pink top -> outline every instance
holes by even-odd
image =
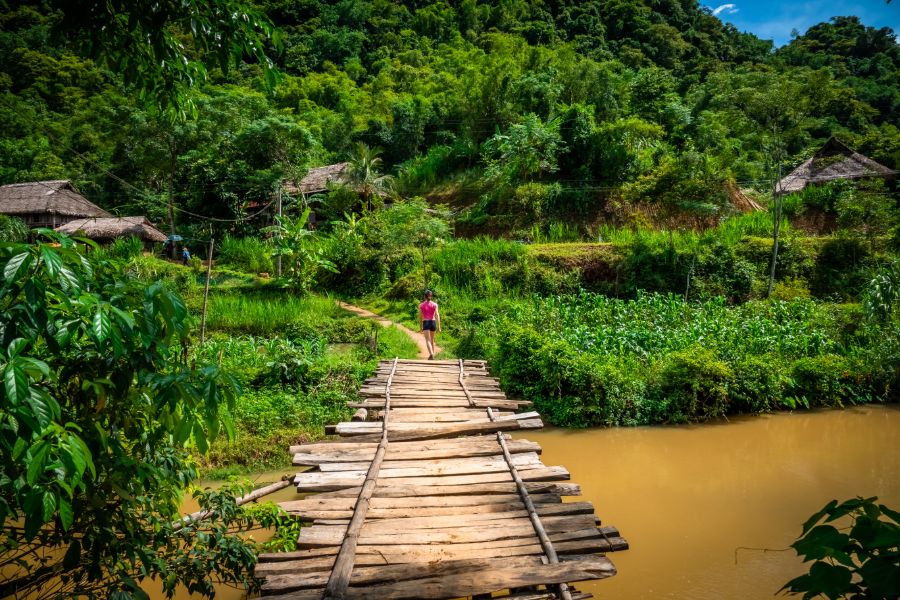
[[[421,315],[423,320],[435,320],[435,315],[439,306],[435,302],[431,301],[426,301],[421,303],[419,307]]]

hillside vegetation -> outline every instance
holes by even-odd
[[[273,93],[257,60],[227,71],[212,67],[209,80],[185,91],[194,118],[173,122],[139,97],[131,75],[86,58],[78,35],[62,35],[63,15],[54,1],[14,3],[0,18],[0,183],[69,177],[90,198],[118,213],[141,214],[167,224],[166,201],[172,193],[180,232],[188,232],[205,217],[238,219],[252,202],[268,203],[279,180],[300,178],[308,167],[348,159],[358,142],[382,149],[383,168],[395,176],[395,188],[401,195],[421,195],[455,206],[458,232],[529,233],[534,225],[546,233],[555,220],[587,226],[601,220],[695,226],[730,212],[729,182],[766,192],[777,163],[796,164],[833,133],[889,168],[900,165],[899,49],[892,30],[870,28],[851,15],[819,24],[776,51],[770,43],[723,23],[693,0],[594,0],[587,2],[401,2],[346,1],[258,2],[261,18],[270,18],[280,42],[266,49],[282,76]],[[213,55],[174,24],[171,31],[192,56]],[[212,223],[235,233],[249,233],[262,222]]]

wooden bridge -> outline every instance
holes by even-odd
[[[261,555],[256,574],[263,579],[262,593],[271,598],[316,599],[404,599],[476,597],[526,600],[591,598],[591,594],[579,593],[569,583],[612,576],[617,571],[603,553],[628,548],[616,529],[601,526],[589,502],[562,502],[562,497],[580,495],[579,485],[570,483],[566,468],[541,464],[539,444],[504,433],[543,427],[537,412],[515,412],[529,403],[507,399],[483,361],[425,361],[397,360],[381,362],[376,375],[363,386],[354,420],[330,428],[340,439],[291,447],[294,465],[311,467],[293,478],[302,499],[281,503],[282,508],[311,525],[302,527],[296,551]]]

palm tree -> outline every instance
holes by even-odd
[[[360,141],[356,146],[349,162],[348,183],[358,191],[362,193],[367,210],[372,211],[372,196],[385,194],[391,190],[393,183],[393,177],[379,173],[382,162],[380,157],[381,149],[377,148],[371,148]]]

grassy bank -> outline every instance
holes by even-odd
[[[197,266],[185,267],[150,257],[137,256],[127,264],[131,275],[147,281],[160,280],[180,293],[195,316],[196,342],[191,348],[191,360],[221,364],[236,380],[241,390],[232,414],[235,436],[230,441],[221,436],[201,460],[207,476],[222,476],[289,465],[288,446],[324,436],[324,426],[350,417],[346,402],[355,399],[361,383],[373,372],[380,358],[392,357],[415,358],[418,348],[399,329],[382,327],[339,308],[334,299],[324,296],[295,294],[264,278],[223,267],[213,270],[208,307],[206,342],[199,344],[199,323],[205,271]]]

